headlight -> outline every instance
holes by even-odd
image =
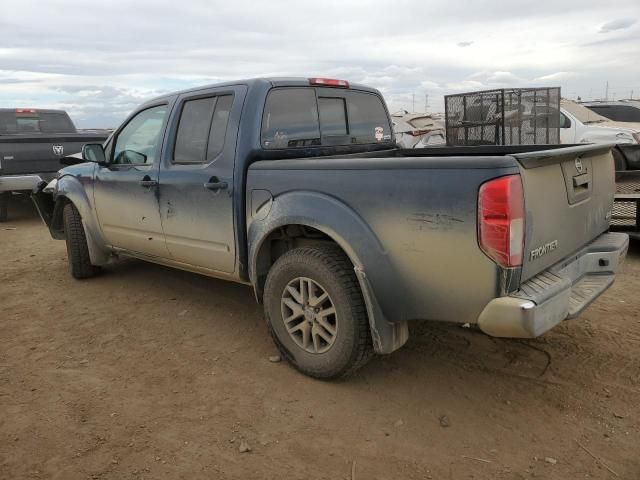
[[[43,192],[49,193],[53,193],[56,191],[57,183],[57,179],[53,179],[43,190]]]
[[[640,132],[636,132],[632,133],[632,136],[636,144],[640,144]]]

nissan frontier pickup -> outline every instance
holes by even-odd
[[[78,164],[63,168],[49,185],[40,184],[33,198],[53,238],[66,240],[71,275],[80,280],[97,274],[102,267],[127,256],[253,286],[257,300],[263,304],[268,328],[282,355],[298,370],[316,378],[337,378],[353,372],[375,354],[389,354],[408,340],[408,320],[427,319],[474,325],[490,336],[533,338],[578,315],[611,285],[628,248],[628,235],[608,232],[615,187],[610,145],[424,148],[403,150],[395,146],[389,113],[378,90],[340,80],[320,78],[272,78],[230,82],[166,95],[141,105],[103,144],[85,144]]]

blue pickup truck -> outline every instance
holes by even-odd
[[[319,378],[337,378],[353,372],[376,353],[387,354],[402,346],[409,337],[408,320],[425,319],[474,324],[491,336],[528,338],[537,337],[566,319],[575,317],[611,285],[629,244],[626,234],[608,233],[614,192],[614,170],[610,147],[600,145],[401,149],[396,146],[387,108],[378,90],[340,80],[317,78],[274,78],[230,82],[166,95],[143,104],[102,144],[86,144],[76,164],[62,169],[52,183],[40,185],[32,196],[54,239],[66,239],[71,274],[78,279],[96,275],[102,267],[123,257],[131,257],[253,286],[257,300],[263,302],[268,328],[283,356],[301,372]]]

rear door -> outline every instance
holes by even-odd
[[[159,191],[160,211],[167,247],[173,260],[182,263],[221,272],[230,273],[234,271],[236,255],[232,192],[237,131],[242,106],[246,90],[244,85],[197,91],[179,98],[171,120],[168,146],[162,161],[159,178]]]
[[[609,146],[589,145],[512,155],[520,162],[524,193],[526,217],[525,249],[523,259],[522,281],[527,279],[567,257],[597,237],[608,229],[612,211],[615,188],[613,159]]]

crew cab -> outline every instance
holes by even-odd
[[[109,135],[102,131],[78,132],[66,111],[47,109],[19,108],[9,109],[0,109],[0,222],[7,221],[9,199],[12,193],[29,193],[39,182],[52,179],[61,167],[60,159],[66,155],[80,152],[83,144],[91,142],[104,141]]]
[[[271,78],[231,82],[165,95],[140,106],[104,144],[85,144],[79,164],[63,168],[49,185],[40,184],[33,198],[54,239],[66,239],[71,274],[80,280],[97,274],[100,268],[123,257],[131,257],[253,286],[257,300],[263,303],[268,328],[283,356],[301,372],[321,379],[345,376],[366,363],[373,353],[388,354],[407,342],[409,319],[429,319],[476,325],[490,336],[532,338],[577,315],[611,285],[629,244],[627,234],[607,233],[614,194],[613,162],[609,146],[586,145],[557,148],[547,146],[399,149],[395,145],[390,116],[378,90],[334,79]]]

